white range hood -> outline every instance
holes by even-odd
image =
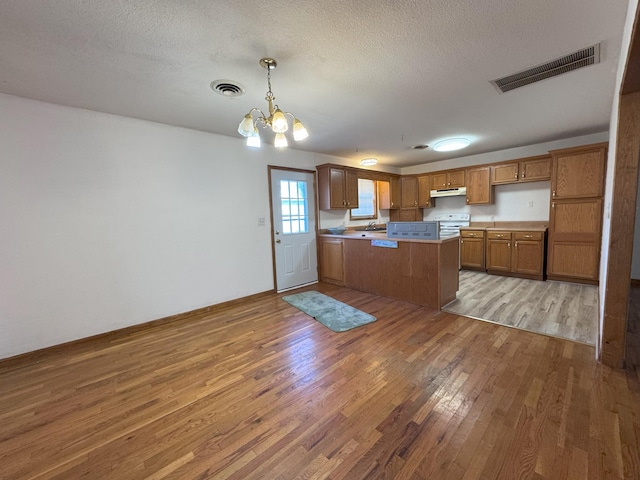
[[[457,188],[432,190],[430,192],[430,196],[432,197],[459,196],[466,196],[466,187],[461,187]]]

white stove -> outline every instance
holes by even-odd
[[[444,238],[459,235],[461,227],[468,227],[470,224],[470,214],[438,214],[432,219],[439,222],[440,228],[439,232],[440,234],[440,238]]]

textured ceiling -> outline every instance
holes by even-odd
[[[462,135],[474,140],[464,156],[608,130],[609,121],[627,2],[623,0],[481,0],[404,0],[369,2],[334,0],[229,1],[128,0],[2,0],[0,7],[0,92],[30,98],[238,137],[237,124],[252,106],[265,110],[266,72],[257,61],[268,55],[279,62],[272,76],[272,89],[281,108],[295,113],[309,130],[310,137],[294,147],[354,159],[377,156],[382,164],[404,166],[457,157],[461,152],[443,153],[409,148],[416,144],[432,144],[440,138]],[[601,63],[500,95],[489,81],[556,58],[601,41]],[[224,78],[244,85],[247,94],[228,99],[211,91],[210,82]],[[262,141],[272,140],[266,131]]]

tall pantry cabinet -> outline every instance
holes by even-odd
[[[603,204],[607,149],[606,143],[551,151],[552,161],[550,218],[549,228],[547,273],[549,279],[579,282],[596,284],[598,280],[602,226]]]

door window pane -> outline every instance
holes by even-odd
[[[307,182],[290,180],[280,180],[281,196],[282,230],[283,234],[309,233],[308,218]]]

